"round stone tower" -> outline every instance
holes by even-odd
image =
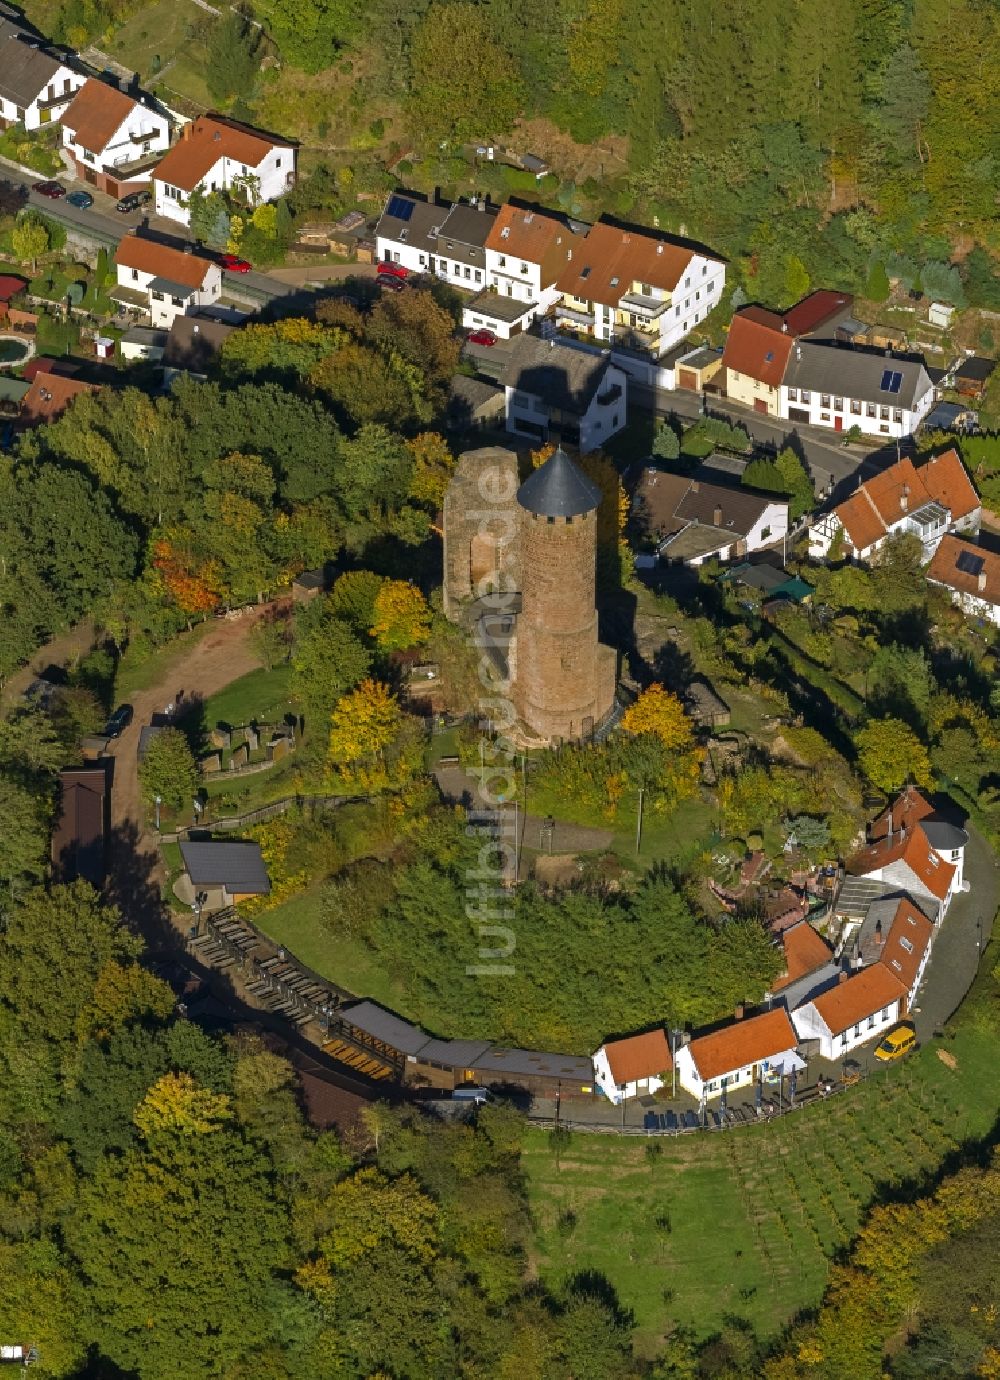
[[[517,618],[515,704],[520,716],[531,729],[544,738],[572,740],[588,736],[613,707],[617,658],[612,648],[599,644],[595,594],[597,514],[602,494],[560,447],[518,490],[522,608]]]

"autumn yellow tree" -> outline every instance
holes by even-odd
[[[403,650],[426,641],[430,629],[431,613],[426,601],[418,589],[409,582],[387,579],[382,583],[374,602],[373,623],[369,631],[380,650],[387,652]]]
[[[455,459],[445,440],[437,432],[423,432],[404,443],[413,458],[414,466],[408,496],[416,502],[435,510],[442,505],[446,489],[455,465]]]
[[[329,763],[345,778],[362,787],[372,790],[382,788],[389,782],[384,754],[399,732],[402,716],[398,702],[384,683],[369,678],[362,681],[355,689],[339,699],[332,713],[328,752]]]
[[[678,697],[665,689],[660,683],[654,683],[641,693],[638,698],[625,712],[622,719],[622,729],[633,734],[652,734],[661,740],[666,747],[680,751],[688,749],[694,741],[693,725]]]
[[[124,965],[112,959],[99,970],[92,999],[79,1013],[77,1020],[77,1034],[81,1044],[91,1037],[105,1037],[129,1022],[147,1017],[166,1019],[174,1009],[175,997],[169,985],[139,964]]]
[[[174,1133],[182,1136],[205,1135],[217,1130],[232,1117],[230,1098],[224,1094],[217,1094],[197,1082],[190,1074],[170,1072],[164,1075],[152,1086],[134,1113],[134,1121],[139,1130],[147,1139],[159,1133]]]

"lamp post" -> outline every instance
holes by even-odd
[[[160,830],[160,807],[162,803],[162,797],[158,794],[154,796],[155,810],[155,828],[158,833]]]
[[[191,909],[195,917],[195,937],[199,937],[201,933],[201,921],[203,908],[208,894],[202,891],[195,894],[194,900],[191,904]]]
[[[677,1038],[681,1035],[681,1030],[672,1028],[670,1031],[670,1040],[672,1067],[672,1098],[676,1100],[676,1060]]]

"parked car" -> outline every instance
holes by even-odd
[[[388,290],[394,292],[401,292],[405,290],[406,286],[405,282],[399,278],[386,275],[380,275],[379,280],[380,286],[383,291]]]
[[[116,210],[121,213],[129,213],[137,210],[153,199],[150,190],[140,190],[128,194],[117,201]]]
[[[480,328],[471,332],[467,338],[467,343],[482,346],[489,347],[494,346],[497,342],[497,338],[494,332],[486,328]]]
[[[57,199],[66,195],[66,190],[58,181],[50,180],[46,180],[37,183],[33,185],[33,190],[40,195],[53,199]]]
[[[882,1039],[874,1050],[874,1057],[881,1062],[888,1062],[896,1060],[902,1057],[915,1047],[917,1042],[915,1028],[911,1022],[903,1022],[897,1026]]]
[[[493,1100],[493,1095],[489,1090],[478,1086],[461,1086],[454,1089],[452,1093],[452,1101],[460,1101],[473,1102],[477,1104],[484,1104]]]
[[[117,708],[108,721],[105,730],[106,737],[113,739],[119,737],[124,730],[131,724],[134,712],[131,704],[123,704]]]
[[[221,266],[228,271],[242,274],[249,273],[253,267],[250,262],[234,254],[226,253],[221,256]]]
[[[382,261],[377,266],[377,271],[378,275],[396,278],[400,279],[404,279],[409,276],[409,270],[403,265],[387,261]]]
[[[67,203],[79,209],[88,209],[94,204],[94,198],[90,193],[83,190],[77,190],[67,195]]]

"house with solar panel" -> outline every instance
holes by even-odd
[[[392,263],[414,274],[431,274],[458,288],[479,292],[486,286],[486,242],[497,214],[497,208],[482,198],[470,203],[427,201],[412,192],[398,191],[390,197],[376,227],[376,252],[379,263]]]
[[[912,434],[934,405],[934,386],[922,361],[865,352],[811,340],[800,340],[790,350],[781,381],[778,415],[787,420],[846,432],[856,427],[863,433],[877,437],[898,438]]]
[[[844,556],[863,562],[870,560],[890,537],[901,534],[915,535],[921,542],[924,560],[931,561],[945,535],[957,533],[975,534],[979,530],[982,514],[981,500],[957,452],[951,448],[918,467],[907,457],[863,483],[846,500],[818,516],[809,529],[809,555],[815,559],[823,558],[838,541]]]
[[[928,580],[949,590],[953,601],[966,613],[1000,626],[1000,555],[955,536],[947,535],[942,540],[926,573]]]

